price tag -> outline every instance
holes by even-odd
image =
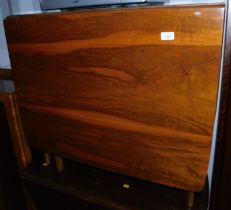
[[[174,40],[175,38],[175,33],[173,32],[161,32],[161,40]]]

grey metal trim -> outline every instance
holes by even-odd
[[[82,7],[93,6],[112,5],[128,4],[145,3],[169,3],[170,0],[64,0],[40,0],[41,8],[41,9],[45,10],[52,9],[58,9],[76,7]]]

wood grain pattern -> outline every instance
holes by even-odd
[[[217,91],[218,87],[224,10],[223,6],[178,7],[151,7],[139,9],[107,10],[11,17],[5,21],[5,25],[13,71],[19,108],[27,141],[30,146],[55,155],[67,157],[85,163],[124,174],[192,191],[198,191],[203,188],[207,171],[216,105]],[[175,32],[175,41],[161,41],[160,32]]]

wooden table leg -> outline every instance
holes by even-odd
[[[50,165],[51,161],[51,157],[50,154],[46,153],[44,153],[44,159],[45,163],[44,161],[43,166],[47,166]]]
[[[55,155],[55,159],[56,167],[58,172],[62,172],[64,168],[63,159],[63,158],[56,156]]]
[[[194,202],[195,193],[193,192],[189,192],[188,197],[189,195],[188,200],[188,210],[191,210],[193,208]]]

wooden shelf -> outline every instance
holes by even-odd
[[[51,197],[55,195],[54,191],[58,193],[62,193],[71,197],[74,199],[80,200],[89,204],[90,205],[99,206],[103,209],[130,210],[151,210],[155,209],[168,210],[172,209],[183,210],[187,210],[188,193],[185,191],[163,186],[161,185],[124,176],[92,167],[80,164],[75,162],[64,160],[65,169],[62,173],[58,173],[55,169],[54,165],[48,166],[43,166],[42,161],[33,163],[27,170],[22,173],[22,177],[35,202],[39,198],[41,201],[41,193],[36,198],[38,186],[47,192],[48,191],[53,191],[49,194]],[[200,193],[196,193],[194,210],[202,210],[206,209],[207,201],[207,189],[205,189]],[[55,201],[57,206],[61,205],[59,201]],[[37,205],[38,207],[41,203]]]

